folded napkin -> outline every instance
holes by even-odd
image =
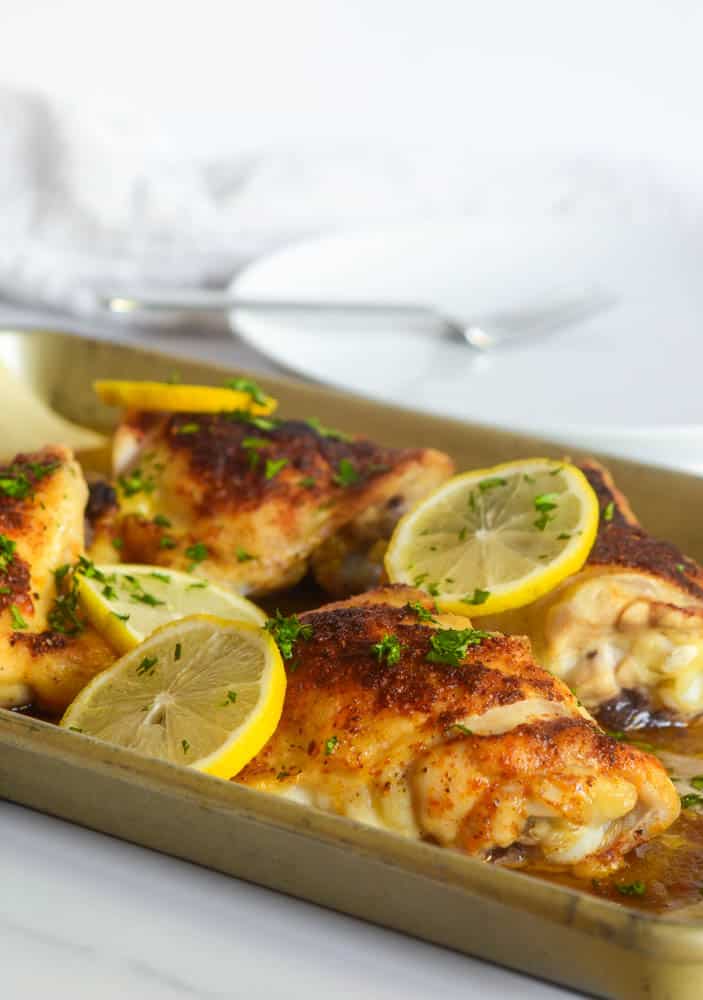
[[[568,220],[585,215],[595,222],[606,213],[629,220],[658,210],[691,218],[690,201],[681,195],[686,182],[671,183],[660,168],[608,163],[591,155],[534,159],[476,152],[465,147],[452,150],[362,147],[286,149],[243,153],[204,163],[187,150],[172,148],[153,123],[134,123],[134,116],[76,111],[31,94],[0,90],[0,297],[89,316],[96,308],[96,294],[108,290],[222,285],[246,262],[265,251],[308,234],[391,222],[464,216],[503,221],[523,216],[536,222],[546,217]]]

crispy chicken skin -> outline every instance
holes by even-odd
[[[427,491],[451,474],[453,464],[445,454],[429,449],[392,449],[318,429],[303,421],[243,420],[230,415],[128,413],[115,434],[114,456],[120,512],[107,515],[107,525],[97,524],[93,545],[106,554],[106,539],[118,535],[122,560],[185,568],[243,592],[259,594],[295,584],[306,572],[313,551],[347,524],[371,511],[372,518],[385,521],[400,516],[406,497]]]
[[[49,617],[56,594],[54,572],[57,567],[74,561],[83,550],[83,520],[87,490],[81,469],[68,448],[57,445],[29,455],[18,455],[11,465],[0,468],[0,532],[4,540],[4,550],[11,549],[0,572],[0,707],[10,707],[33,704],[47,711],[61,711],[95,672],[114,660],[114,655],[99,637],[90,632],[74,638],[49,630]]]
[[[671,544],[651,538],[639,524],[626,498],[617,488],[607,470],[592,460],[581,467],[598,495],[601,518],[597,539],[584,569],[531,607],[491,618],[489,626],[530,636],[538,661],[567,682],[583,703],[606,724],[618,728],[689,721],[703,711],[703,570]]]
[[[498,635],[482,638],[455,664],[428,661],[434,629],[470,629],[469,619],[445,614],[426,622],[408,602],[433,610],[425,593],[402,587],[389,587],[301,615],[312,634],[296,641],[282,719],[272,739],[235,780],[408,836],[423,838],[486,859],[514,865],[535,864],[588,877],[618,868],[626,852],[667,828],[679,814],[679,799],[662,765],[655,758],[604,735],[564,684],[535,664],[527,639]],[[398,662],[379,659],[371,647],[391,635],[401,642]]]

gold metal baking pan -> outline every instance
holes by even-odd
[[[629,1000],[700,1000],[703,995],[703,923],[644,913],[521,873],[494,868],[451,851],[409,840],[183,768],[157,761],[0,709],[0,794],[23,805],[477,956],[602,997]],[[0,331],[0,361],[27,380],[62,416],[100,430],[108,430],[114,415],[97,401],[90,388],[94,377],[165,378],[177,369],[184,380],[222,384],[223,369],[150,352],[43,331]],[[533,454],[562,457],[563,446],[485,426],[427,416],[284,379],[259,379],[280,401],[283,415],[311,415],[393,445],[436,446],[452,454],[460,470]],[[703,561],[703,480],[613,458],[607,461],[647,527]]]

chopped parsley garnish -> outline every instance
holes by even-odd
[[[330,427],[324,426],[317,417],[307,418],[305,422],[322,437],[343,442],[349,442],[353,440],[352,436],[341,431]]]
[[[686,568],[684,564],[680,563],[677,563],[675,567],[677,571],[681,573],[685,573],[686,572]]]
[[[122,549],[124,544],[123,539],[119,538],[114,538],[111,543],[114,548],[118,551]]]
[[[696,793],[689,793],[681,796],[681,808],[686,809],[703,806],[703,796]]]
[[[273,479],[288,463],[288,458],[275,459],[267,459],[265,466],[265,479],[268,480]]]
[[[255,404],[266,405],[268,401],[267,397],[260,386],[255,381],[243,377],[231,378],[225,382],[225,388],[233,390],[247,393]]]
[[[427,579],[428,573],[424,572],[416,575],[413,581],[415,587],[420,587],[422,583]]]
[[[437,583],[435,582],[428,583],[426,588],[428,592],[431,596],[437,597],[440,591]]]
[[[457,630],[453,629],[437,629],[430,638],[430,649],[425,658],[430,662],[447,664],[453,666],[459,666],[466,655],[469,647],[479,645],[483,639],[490,638],[492,633],[476,629]]]
[[[6,571],[9,565],[13,562],[16,545],[16,542],[12,540],[3,534],[0,534],[0,572]]]
[[[208,558],[209,552],[207,545],[204,543],[199,541],[186,548],[185,553],[186,557],[192,560],[196,564],[201,562]]]
[[[354,464],[348,458],[343,458],[339,460],[337,472],[332,478],[334,483],[343,487],[348,487],[357,484],[360,480],[360,475]]]
[[[291,659],[293,655],[293,648],[298,639],[309,640],[313,633],[313,625],[301,623],[295,614],[287,617],[282,615],[278,609],[273,617],[267,620],[264,627],[273,637],[284,659]]]
[[[114,587],[110,584],[106,584],[102,589],[102,594],[106,599],[111,600],[116,600],[118,595]]]
[[[523,477],[524,481],[529,482],[527,483],[534,484],[536,481],[536,479],[528,474],[524,474]]]
[[[29,470],[35,481],[40,480],[58,468],[59,462],[39,463],[33,463],[29,462],[24,464],[14,463],[0,477],[0,492],[14,499],[26,499],[33,491],[33,484],[27,475],[25,470]]]
[[[28,624],[15,604],[13,604],[9,607],[13,628],[18,630],[27,629]]]
[[[614,501],[610,501],[606,506],[603,511],[603,519],[607,522],[612,521],[614,514]]]
[[[242,447],[247,452],[249,465],[252,469],[258,466],[260,459],[259,450],[270,446],[272,442],[265,439],[253,437],[247,437],[242,440]]]
[[[160,540],[159,544],[159,548],[164,549],[174,549],[177,544],[175,540],[167,536],[163,536]]]
[[[558,505],[559,495],[556,493],[546,493],[535,496],[534,503],[535,510],[541,515],[534,521],[534,525],[539,531],[544,531],[547,525],[555,517],[549,513],[554,510]]]
[[[490,591],[477,588],[476,587],[472,596],[467,595],[463,599],[463,603],[476,606],[485,603],[490,596]]]
[[[325,741],[324,746],[324,753],[326,757],[334,753],[339,743],[338,737],[335,734]]]
[[[690,779],[690,783],[692,787],[700,791],[703,791],[703,776],[695,776]]]
[[[148,574],[152,577],[165,583],[170,583],[171,578],[168,574],[161,572],[153,571]]]
[[[71,568],[67,563],[55,569],[54,574],[57,592],[53,606],[47,617],[47,622],[51,630],[66,635],[75,635],[83,631],[84,623],[78,615],[78,581],[74,572],[70,589],[67,593],[62,592],[63,583]]]
[[[397,637],[391,634],[385,634],[379,642],[372,644],[371,649],[374,656],[382,663],[385,661],[386,665],[391,666],[399,662],[401,653],[401,645]]]
[[[557,536],[557,540],[568,540],[571,538],[571,534],[566,532],[562,532]]]
[[[184,755],[187,754],[190,748],[190,744],[188,740],[184,738],[184,739],[181,740],[181,745]]]
[[[310,476],[306,476],[301,478],[298,484],[307,489],[315,488],[316,482],[315,477]]]
[[[236,548],[236,558],[238,563],[250,561],[257,558],[251,554],[241,547]]]
[[[479,482],[478,486],[480,491],[483,493],[495,488],[507,485],[507,480],[500,477],[491,477]]]
[[[553,477],[563,471],[563,466],[559,466],[549,472],[548,474]]]
[[[155,666],[158,661],[158,657],[150,657],[146,656],[141,661],[136,671],[137,675],[141,676],[153,674]]]
[[[154,524],[158,526],[167,528],[172,526],[172,522],[163,514],[156,514],[153,519]]]
[[[2,594],[6,595],[11,593],[12,591],[10,587],[8,586],[0,586],[0,594]]]
[[[465,735],[473,735],[473,731],[462,723],[454,723],[446,727],[450,730],[456,730]]]
[[[176,428],[176,433],[180,435],[188,435],[197,433],[200,429],[200,424],[193,422],[188,422],[181,425]]]
[[[237,699],[237,692],[232,690],[228,690],[226,694],[225,700],[222,705],[222,707],[227,707],[235,703]]]
[[[290,772],[285,771],[281,771],[277,773],[276,778],[277,781],[282,781],[290,777]]]
[[[153,479],[145,476],[140,468],[136,468],[129,475],[118,476],[118,485],[126,497],[131,497],[141,492],[150,493],[154,491],[155,487],[155,483]]]
[[[203,580],[204,581],[199,581],[191,583],[187,587],[188,590],[200,589],[204,589],[208,586],[208,582]]]
[[[121,621],[128,621],[130,617],[129,613],[121,614],[114,611],[110,613],[115,617]]]
[[[130,595],[130,600],[154,607],[164,605],[164,601],[157,598],[150,593],[141,590]]]
[[[262,431],[271,431],[280,426],[281,421],[273,418],[254,416],[247,411],[235,410],[221,414],[221,416],[231,421],[241,423],[246,423]]]
[[[467,526],[463,526],[458,533],[458,539],[463,542],[467,536],[468,530]]]
[[[646,891],[646,883],[640,880],[638,880],[631,883],[619,883],[615,885],[616,890],[623,896],[638,897],[644,896]]]
[[[423,606],[421,602],[416,601],[414,602],[409,602],[407,606],[410,610],[414,611],[421,622],[425,622],[436,623],[436,620],[433,616],[432,612]]]
[[[178,661],[181,659],[182,651],[182,646],[180,642],[176,644],[174,650],[174,661]]]

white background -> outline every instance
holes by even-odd
[[[536,150],[681,164],[694,179],[703,161],[701,118],[703,5],[695,0],[623,0],[619,2],[414,0],[266,0],[184,3],[162,0],[52,0],[0,0],[0,83],[37,89],[91,116],[112,112],[130,132],[141,135],[145,156],[168,160],[285,147],[407,145],[433,150],[457,147],[525,154]],[[279,996],[324,1000],[334,997],[404,997],[557,998],[562,992],[404,938],[4,805],[0,807],[0,957],[5,995],[94,997]]]

